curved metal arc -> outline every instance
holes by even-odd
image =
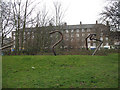
[[[85,42],[86,40],[86,48],[88,51],[88,39],[89,37],[91,41],[92,40],[95,39],[91,37],[96,36],[96,34],[90,34],[86,37]]]
[[[13,43],[15,40],[12,40],[11,42],[5,44],[5,46],[3,46],[0,48],[0,50],[2,50],[10,47],[16,44],[13,44]],[[12,44],[11,44],[12,43]]]
[[[86,42],[86,48],[88,51],[88,39],[91,35],[91,34],[87,36],[85,40]]]
[[[54,49],[56,45],[58,45],[63,39],[63,35],[60,31],[56,30],[57,31],[53,31],[48,34],[53,34],[57,32],[61,35],[60,41],[59,39],[52,47],[53,52],[56,57],[56,53]]]
[[[88,44],[87,39],[90,38],[90,40],[95,40],[101,42],[97,47],[93,53],[92,55],[96,55],[95,54],[102,44],[104,42],[100,40],[93,37],[94,36],[96,36],[96,34],[89,34],[91,35],[87,36],[86,41],[86,48],[88,51],[88,46],[87,42]]]
[[[91,34],[90,39],[90,40],[94,40],[95,38],[93,37],[97,35],[95,34]]]
[[[93,38],[92,40],[95,40],[100,42],[100,43],[95,50],[92,55],[96,55],[95,54],[98,50],[102,44],[104,42],[98,39]]]

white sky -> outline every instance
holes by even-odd
[[[65,16],[63,20],[65,23],[66,21],[68,25],[70,25],[79,24],[81,20],[82,24],[94,24],[99,18],[100,17],[99,14],[103,9],[103,7],[107,5],[106,1],[108,0],[31,0],[37,2],[41,2],[37,9],[38,10],[42,8],[42,6],[46,6],[46,7],[48,10],[50,15],[53,14],[54,6],[53,8],[53,3],[54,1],[58,1],[62,3],[63,8],[66,9],[66,10]],[[6,1],[8,0],[4,0],[2,1]],[[27,0],[23,0],[21,1],[25,1]]]
[[[66,21],[68,25],[70,25],[79,24],[81,20],[83,24],[94,24],[99,17],[100,17],[99,14],[103,9],[103,8],[106,4],[105,1],[107,0],[59,0],[57,1],[61,1],[64,8],[67,9],[66,12],[64,19],[64,21]],[[56,1],[54,0],[43,0],[43,3],[46,4],[47,7],[52,10],[53,6],[52,8],[53,4],[53,1]]]

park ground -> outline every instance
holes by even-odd
[[[2,84],[3,88],[118,88],[118,54],[116,53],[112,54],[108,54],[107,56],[101,56],[81,55],[60,55],[56,56],[44,55],[34,55],[16,56],[3,56],[2,59]]]

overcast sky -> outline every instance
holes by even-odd
[[[103,10],[104,6],[108,5],[107,4],[107,2],[106,2],[107,0],[31,0],[33,1],[37,3],[37,2],[41,2],[37,9],[38,10],[42,8],[42,6],[46,6],[46,8],[49,12],[49,16],[51,14],[53,14],[54,6],[53,8],[53,3],[54,1],[58,1],[61,2],[62,5],[64,10],[66,10],[65,16],[63,20],[65,23],[66,21],[68,25],[70,25],[79,24],[81,20],[82,24],[94,24],[100,17],[99,13]],[[15,1],[13,0],[9,0],[10,1]],[[7,0],[3,0],[3,1],[7,1]],[[27,0],[23,0],[21,1],[25,1]]]
[[[83,24],[94,24],[99,17],[100,17],[99,14],[103,9],[103,8],[106,4],[106,2],[105,2],[106,0],[57,0],[60,1],[61,2],[65,10],[66,9],[67,9],[66,12],[64,19],[64,21],[68,22],[66,23],[70,25],[73,24],[79,24],[81,20]],[[52,3],[53,5],[53,1],[57,1],[55,0],[43,0],[43,3],[46,4],[47,8],[48,6],[50,10],[53,10],[52,7],[53,9],[52,5],[53,7]]]
[[[31,0],[37,2],[41,2],[40,5],[37,10],[41,9],[41,6],[46,6],[46,7],[49,12],[49,14],[52,13],[50,14],[54,13],[52,11],[54,10],[53,6],[53,2],[56,1],[57,1],[61,2],[63,7],[66,11],[65,16],[63,20],[63,21],[67,22],[68,26],[69,25],[79,24],[80,22],[80,21],[84,24],[93,24],[97,21],[95,20],[98,20],[100,16],[99,14],[107,4],[107,2],[106,2],[107,0]],[[27,0],[23,0],[21,1],[25,1]]]

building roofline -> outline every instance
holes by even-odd
[[[97,26],[107,26],[103,24],[77,24],[75,25],[65,25],[57,26],[53,26],[52,27],[54,30],[59,28],[60,26],[60,29],[67,30],[74,29],[72,30],[76,29],[80,29],[84,28],[82,29],[89,28],[95,28]],[[36,29],[36,27],[31,27],[33,28],[26,28],[25,32],[26,31],[30,30],[28,31],[30,31],[34,29]],[[42,27],[37,27],[40,28],[50,28],[51,26],[45,26],[47,27],[44,26]],[[20,30],[22,30],[21,28]],[[13,32],[15,32],[14,30]]]

